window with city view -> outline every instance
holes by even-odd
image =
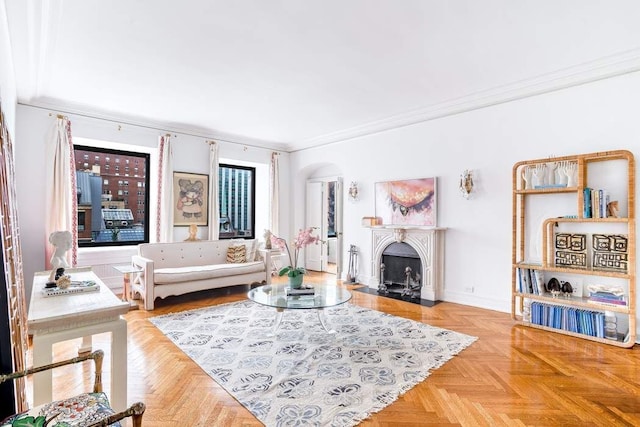
[[[219,164],[219,208],[220,225],[219,234],[221,239],[238,237],[250,239],[255,238],[255,168],[225,164]]]
[[[75,155],[78,207],[78,243],[79,247],[96,246],[135,245],[149,241],[149,196],[148,192],[149,178],[147,174],[150,169],[149,154],[76,145],[74,149]]]

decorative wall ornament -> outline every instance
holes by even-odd
[[[465,199],[469,199],[470,195],[473,190],[474,186],[472,170],[465,170],[460,178],[459,188],[462,194]]]
[[[359,192],[358,183],[354,181],[352,181],[348,190],[349,200],[354,202],[359,200]]]
[[[406,230],[402,228],[395,228],[394,231],[394,238],[396,242],[401,243],[406,239]]]
[[[594,269],[615,271],[622,272],[627,272],[628,264],[628,238],[624,235],[614,235],[594,234],[592,237],[593,261],[592,265]]]
[[[568,267],[585,268],[587,265],[587,259],[586,234],[579,234],[559,233],[555,235],[555,265],[558,267]]]

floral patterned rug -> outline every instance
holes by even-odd
[[[216,381],[267,426],[352,426],[389,405],[401,395],[428,377],[429,373],[443,364],[475,341],[474,337],[349,304],[325,309],[326,323],[337,332],[329,335],[322,327],[314,310],[285,310],[280,328],[272,335],[277,310],[249,301],[244,301],[155,317],[148,319]]]

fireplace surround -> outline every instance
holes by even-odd
[[[372,246],[371,257],[372,278],[368,286],[372,290],[378,290],[382,280],[383,253],[394,243],[407,243],[415,252],[419,258],[420,271],[412,271],[413,278],[419,277],[420,282],[420,299],[433,302],[441,300],[443,295],[444,280],[444,233],[447,228],[437,227],[416,227],[382,226],[372,228]]]

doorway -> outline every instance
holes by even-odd
[[[309,179],[307,183],[306,226],[317,228],[319,237],[325,242],[321,245],[312,245],[306,248],[305,263],[307,269],[336,275],[336,279],[342,276],[342,180],[339,176],[324,178]]]

